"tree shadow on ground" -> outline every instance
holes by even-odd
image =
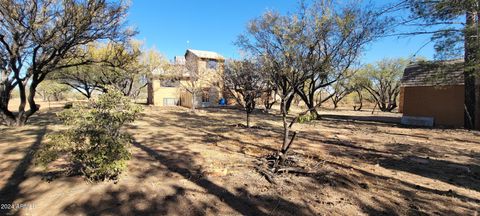
[[[207,209],[211,208],[208,203],[195,204],[184,197],[189,190],[185,188],[176,186],[173,187],[174,193],[161,198],[152,196],[148,193],[129,187],[123,186],[115,190],[111,188],[105,192],[100,194],[96,194],[89,199],[81,202],[68,205],[64,208],[62,213],[69,215],[152,215],[177,215],[188,211],[190,215],[204,215]]]
[[[176,159],[177,163],[171,163],[172,159],[169,152],[156,151],[148,147],[137,142],[134,142],[134,146],[144,151],[164,165],[165,165],[168,170],[179,174],[186,179],[191,179],[196,176],[192,182],[204,189],[207,193],[216,197],[240,214],[245,215],[265,215],[270,214],[263,209],[272,209],[292,215],[298,214],[305,215],[313,215],[312,211],[307,207],[303,207],[278,197],[260,196],[251,195],[245,188],[237,188],[239,194],[235,194],[227,190],[221,186],[213,182],[200,173],[203,173],[201,169],[192,165],[188,155],[183,159],[177,156]]]
[[[349,158],[353,160],[359,160],[373,164],[378,164],[386,169],[403,171],[428,178],[438,180],[443,182],[478,191],[480,192],[480,166],[473,164],[461,164],[451,161],[433,159],[428,156],[441,156],[441,155],[426,148],[419,148],[414,146],[397,143],[390,145],[389,150],[385,151],[380,151],[373,149],[369,149],[357,146],[356,144],[349,141],[336,140],[334,144],[344,148],[329,148],[329,154],[339,157]],[[425,157],[420,157],[417,155],[430,155]],[[326,144],[332,144],[327,139]]]
[[[463,195],[451,190],[444,191],[430,188],[408,182],[404,180],[373,173],[363,169],[358,168],[342,163],[326,160],[327,167],[323,174],[312,175],[312,179],[319,184],[327,184],[334,188],[337,193],[343,194],[353,200],[360,209],[369,215],[428,215],[432,214],[443,215],[456,215],[467,212],[475,212],[475,207],[465,202],[480,204],[480,199]],[[445,203],[453,204],[450,197],[456,198],[455,203],[455,208],[445,208],[439,209],[434,205],[439,205],[443,207]]]
[[[388,157],[380,160],[379,163],[383,168],[398,170],[407,172],[429,178],[439,180],[443,182],[474,190],[480,192],[480,166],[473,164],[461,164],[449,161],[413,156],[407,156],[399,159]]]
[[[34,156],[39,149],[46,132],[46,126],[38,131],[35,131],[36,137],[34,143],[25,150],[25,154],[23,158],[16,167],[4,186],[0,191],[0,203],[5,204],[12,204],[18,198],[27,198],[31,199],[34,195],[27,191],[22,191],[20,185],[23,182],[28,178],[28,171],[31,166],[33,162]],[[11,209],[4,209],[0,209],[0,213],[5,214],[10,214]]]
[[[237,187],[234,191],[230,191],[206,177],[202,168],[194,162],[193,158],[197,157],[194,153],[186,151],[161,150],[161,149],[150,147],[145,144],[134,141],[133,146],[145,154],[150,158],[140,158],[142,161],[147,160],[151,163],[158,162],[161,166],[155,167],[158,169],[165,169],[167,176],[178,175],[183,179],[188,181],[199,187],[201,191],[176,185],[171,186],[174,192],[159,197],[153,193],[149,193],[149,191],[142,191],[138,188],[126,187],[122,186],[116,189],[110,189],[103,193],[91,197],[85,200],[68,205],[63,209],[63,213],[71,215],[163,215],[210,215],[220,214],[226,210],[219,205],[225,205],[230,208],[235,212],[242,215],[268,215],[278,213],[285,215],[314,215],[314,213],[307,207],[296,204],[277,196],[255,195],[249,192],[247,188],[243,187]],[[194,194],[202,194],[214,199],[203,199],[199,200],[194,198]],[[158,175],[158,171],[148,170],[144,170],[151,175]]]
[[[333,120],[354,121],[359,121],[363,123],[384,123],[400,125],[400,117],[380,116],[361,116],[343,115],[325,114],[321,114],[319,119],[326,120]]]

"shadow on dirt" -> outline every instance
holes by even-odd
[[[46,126],[45,126],[37,131],[31,131],[37,133],[34,143],[25,150],[24,156],[18,164],[11,175],[8,179],[5,185],[0,191],[0,203],[5,204],[13,204],[16,199],[21,197],[31,199],[34,195],[27,191],[21,191],[20,184],[26,180],[29,176],[28,171],[32,165],[35,153],[39,150],[41,143],[44,138],[45,134],[47,130]],[[8,215],[11,209],[7,209],[1,208],[0,213]]]

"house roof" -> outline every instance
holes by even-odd
[[[187,55],[189,52],[196,56],[200,58],[209,59],[221,60],[225,60],[225,58],[219,54],[215,52],[210,51],[206,51],[198,50],[188,49],[186,53]]]
[[[457,85],[464,85],[464,78],[463,71],[464,64],[463,60],[451,60],[449,61],[426,61],[417,63],[410,65],[405,69],[401,82],[403,87],[416,86],[434,86]]]

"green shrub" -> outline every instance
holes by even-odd
[[[92,100],[87,104],[76,104],[73,108],[62,111],[59,116],[69,128],[60,133],[49,135],[50,141],[43,146],[38,153],[36,159],[39,164],[47,165],[60,157],[65,157],[70,164],[69,172],[78,173],[84,175],[87,179],[96,181],[108,179],[116,179],[121,172],[125,169],[127,160],[131,157],[128,148],[131,143],[131,137],[126,133],[121,130],[126,123],[133,122],[141,110],[139,106],[134,104],[120,92],[110,87],[108,93],[99,96],[98,100]]]
[[[303,115],[298,118],[298,122],[301,123],[305,123],[310,122],[317,119],[318,116],[315,114],[307,114]]]

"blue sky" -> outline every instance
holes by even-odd
[[[214,51],[219,53],[228,58],[239,58],[238,49],[233,43],[239,34],[243,33],[248,21],[259,16],[267,10],[275,10],[284,13],[295,10],[297,6],[297,0],[189,0],[177,1],[157,0],[153,1],[147,0],[133,0],[129,11],[128,24],[136,27],[139,32],[136,38],[145,41],[147,47],[154,47],[170,59],[177,55],[183,55],[187,48]],[[415,36],[417,37],[400,38],[394,37],[384,38],[375,42],[368,46],[362,58],[362,63],[371,63],[386,57],[390,58],[399,57],[409,57],[418,51],[428,40],[428,36]],[[433,45],[429,44],[419,51],[417,56],[423,56],[431,59],[433,55]]]

